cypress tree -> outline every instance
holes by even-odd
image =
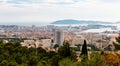
[[[84,59],[87,59],[88,57],[87,44],[85,39],[84,42],[84,43],[82,47],[81,55],[79,56],[84,56],[83,60]]]

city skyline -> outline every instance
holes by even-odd
[[[49,23],[57,20],[68,19],[85,20],[91,20],[104,21],[113,22],[120,21],[120,8],[120,1],[118,0],[87,0],[35,0],[37,1],[31,0],[0,0],[0,21],[1,25],[4,21],[4,23],[15,23],[17,22],[22,23],[26,22],[27,23],[34,22],[38,22],[43,23],[41,22]]]

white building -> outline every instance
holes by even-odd
[[[47,48],[51,46],[51,39],[43,39],[39,40],[24,40],[24,42],[21,42],[22,47],[23,46],[27,46],[28,48],[33,47],[37,48],[40,47]]]
[[[55,30],[54,33],[54,43],[59,45],[59,46],[63,45],[64,39],[64,32],[60,30]]]

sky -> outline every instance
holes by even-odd
[[[43,22],[47,23],[48,22],[52,22],[58,20],[68,19],[85,20],[91,20],[102,21],[113,22],[120,21],[120,0],[0,0],[0,24],[5,23],[9,23],[13,22],[15,23],[19,22],[22,23],[27,22],[25,23],[34,22]]]

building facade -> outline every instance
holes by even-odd
[[[64,41],[64,32],[60,30],[55,30],[54,33],[53,37],[54,35],[54,43],[60,45],[58,46],[62,46]]]

